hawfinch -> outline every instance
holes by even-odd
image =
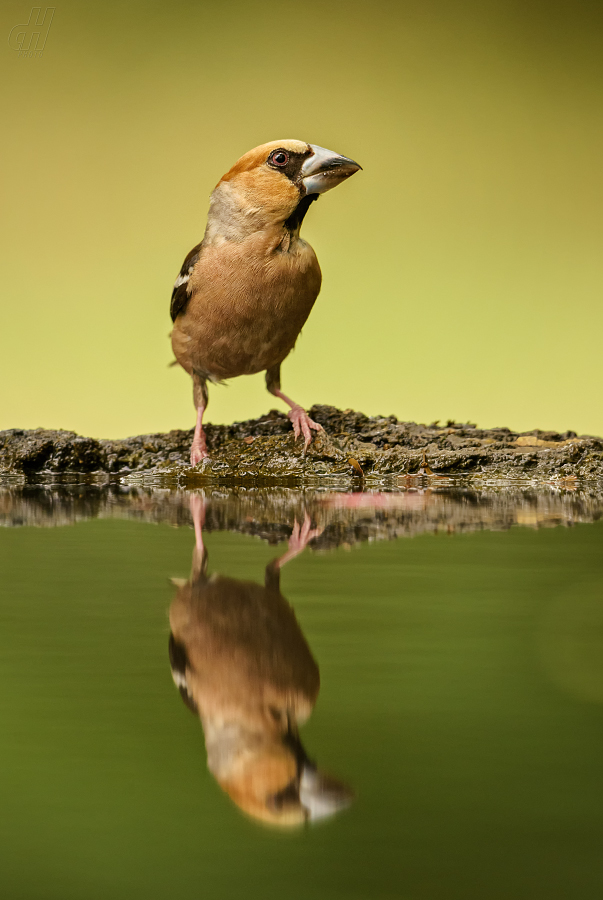
[[[264,585],[207,573],[207,557],[201,534],[203,511],[199,497],[193,496],[191,504],[197,539],[190,580],[172,579],[178,590],[169,612],[170,627],[169,654],[173,678],[186,705],[202,719],[208,767],[217,782],[241,810],[255,819],[281,826],[291,826],[330,816],[352,803],[352,791],[344,784],[320,771],[305,753],[297,728],[309,717],[319,692],[319,671],[293,611],[279,590],[279,568],[301,551],[317,532],[310,531],[310,520],[295,528],[286,553],[267,566]]]
[[[311,440],[311,430],[320,430],[303,409],[280,390],[280,365],[293,348],[320,290],[322,273],[312,247],[300,237],[300,227],[310,205],[321,194],[344,181],[361,168],[355,161],[317,146],[294,140],[268,142],[246,153],[222,178],[213,192],[203,241],[190,251],[175,283],[171,299],[172,345],[177,362],[191,375],[197,418],[191,450],[192,466],[208,456],[202,422],[208,400],[207,381],[219,382],[236,376],[266,371],[267,389],[290,407],[288,414],[296,437],[303,433],[306,449]]]

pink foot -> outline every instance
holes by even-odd
[[[194,440],[191,447],[191,466],[195,466],[209,455],[207,451],[205,440],[199,440],[201,441]]]
[[[296,519],[293,531],[288,543],[288,547],[289,551],[297,554],[303,551],[311,540],[321,535],[323,530],[322,528],[311,529],[311,519],[306,511],[303,524],[300,526]]]
[[[310,541],[322,534],[323,528],[312,529],[310,517],[306,511],[304,521],[301,527],[296,519],[292,534],[289,539],[287,552],[276,561],[279,568],[300,554],[307,546]]]
[[[311,429],[317,431],[323,430],[321,425],[313,421],[303,409],[299,405],[295,405],[288,411],[287,415],[292,423],[294,432],[295,439],[297,439],[302,433],[305,441],[304,450],[304,454],[312,439]]]

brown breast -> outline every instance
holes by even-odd
[[[191,299],[184,314],[177,318],[172,338],[176,358],[187,371],[195,370],[218,380],[262,371],[281,362],[292,349],[319,293],[321,282],[321,273],[313,248],[299,239],[285,252],[276,236],[257,233],[240,242],[227,242],[205,248],[190,279]]]

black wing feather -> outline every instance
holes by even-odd
[[[188,289],[188,283],[194,267],[200,257],[202,248],[202,241],[192,249],[188,254],[185,259],[173,290],[171,298],[170,313],[173,322],[179,314],[185,312],[190,296]]]

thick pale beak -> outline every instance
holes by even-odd
[[[329,817],[350,806],[353,800],[353,793],[348,786],[318,770],[311,764],[304,764],[301,775],[299,790],[299,798],[309,820],[314,821]]]
[[[361,166],[351,159],[344,157],[324,148],[309,144],[312,154],[303,164],[301,170],[302,181],[305,187],[307,195],[324,193],[342,182],[361,169]]]

